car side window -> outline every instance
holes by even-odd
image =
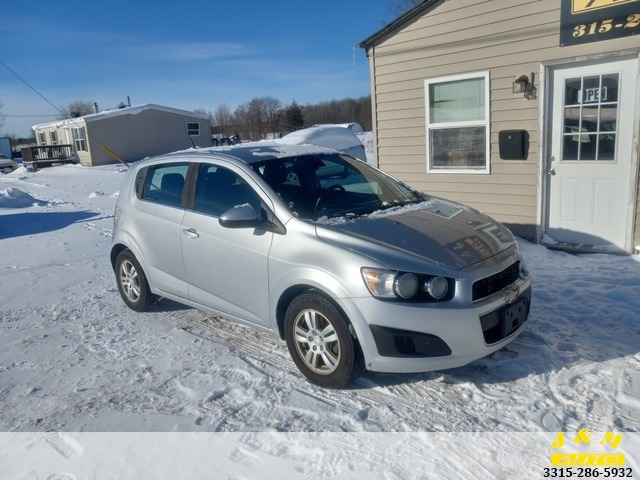
[[[171,163],[150,167],[146,177],[142,198],[146,200],[181,207],[185,182],[189,166],[189,163]]]
[[[227,168],[210,164],[203,164],[199,166],[196,184],[194,203],[194,209],[200,212],[220,216],[226,211],[236,206],[249,204],[260,215],[261,209],[261,201],[259,196],[247,182],[239,175]]]

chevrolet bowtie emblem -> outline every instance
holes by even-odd
[[[505,301],[509,304],[513,303],[517,298],[520,292],[519,291],[519,287],[516,286],[514,287],[507,288],[503,290],[505,294]]]

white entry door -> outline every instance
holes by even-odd
[[[556,68],[551,73],[552,96],[551,155],[548,164],[548,191],[549,195],[546,234],[556,241],[592,245],[611,245],[624,249],[628,231],[631,187],[631,162],[636,89],[637,59],[632,59],[577,67]]]

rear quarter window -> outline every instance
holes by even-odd
[[[175,206],[183,206],[184,191],[189,165],[188,163],[171,163],[149,167],[145,180],[141,198],[145,200]]]

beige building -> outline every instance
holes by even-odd
[[[212,147],[211,124],[208,117],[187,111],[151,104],[146,105],[110,110],[94,114],[37,125],[33,127],[38,145],[72,145],[81,164],[88,166],[95,166],[117,162],[112,153],[126,162],[136,161],[146,157],[194,147]]]
[[[640,251],[639,150],[640,90],[638,86],[640,43],[640,0],[426,0],[361,43],[370,61],[375,157],[379,167],[424,192],[466,203],[507,224],[517,234],[547,243],[614,247],[629,252]]]

